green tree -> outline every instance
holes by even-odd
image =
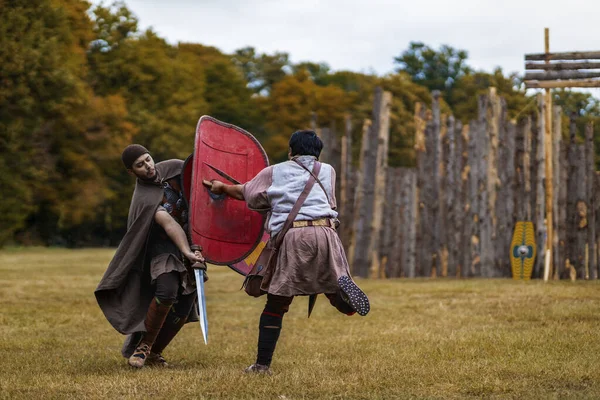
[[[179,44],[180,53],[190,58],[190,62],[204,70],[204,76],[205,98],[208,105],[207,114],[224,121],[244,128],[258,137],[264,136],[263,121],[256,101],[253,97],[254,92],[249,88],[243,74],[230,57],[217,49],[196,44]]]
[[[242,71],[249,86],[255,93],[267,95],[271,92],[273,85],[282,80],[286,76],[290,66],[289,55],[286,53],[277,52],[271,55],[265,54],[257,54],[253,47],[246,47],[235,51],[232,56],[232,60]]]
[[[469,54],[464,50],[459,50],[447,45],[442,45],[438,51],[421,42],[411,42],[408,49],[393,60],[398,64],[397,72],[405,72],[410,76],[414,82],[424,86],[431,90],[450,91],[458,79],[472,70],[465,64]]]

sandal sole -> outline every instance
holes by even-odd
[[[350,277],[346,276],[343,276],[338,279],[338,283],[341,289],[348,297],[348,302],[356,311],[359,315],[363,316],[367,315],[370,310],[370,304],[368,298],[364,292],[356,285]]]

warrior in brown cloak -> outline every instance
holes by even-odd
[[[195,307],[196,291],[194,281],[183,262],[186,258],[191,264],[205,262],[202,254],[191,250],[184,227],[187,221],[187,208],[182,196],[179,179],[183,165],[182,160],[169,160],[155,164],[149,152],[141,145],[134,144],[126,147],[122,154],[122,160],[129,173],[137,178],[128,216],[127,231],[95,292],[98,303],[109,322],[120,333],[129,335],[121,352],[131,366],[141,368],[146,362],[167,366],[162,352],[186,322],[197,321],[197,311]]]
[[[202,182],[215,194],[223,194],[245,201],[250,209],[268,211],[267,228],[271,235],[271,241],[276,240],[299,198],[305,198],[290,229],[283,232],[284,236],[277,253],[277,262],[268,265],[260,287],[267,295],[267,300],[259,322],[258,352],[256,362],[247,368],[245,372],[269,373],[273,354],[281,331],[283,317],[295,296],[325,294],[332,305],[344,314],[351,315],[356,312],[360,315],[366,315],[370,308],[367,296],[359,289],[350,276],[349,267],[343,247],[335,228],[337,218],[335,192],[335,171],[329,164],[321,163],[316,174],[314,168],[323,146],[315,131],[298,131],[291,136],[289,144],[289,161],[267,167],[245,185],[229,185],[216,180]],[[319,185],[314,185],[307,196],[305,188],[312,174]]]

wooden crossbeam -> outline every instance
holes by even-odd
[[[526,88],[531,89],[536,89],[569,88],[573,87],[586,88],[600,88],[600,80],[588,79],[584,79],[580,80],[541,81],[531,80],[533,81],[525,81]]]
[[[591,51],[589,52],[572,52],[550,53],[545,53],[531,54],[525,55],[525,61],[539,61],[566,60],[600,60],[600,51]]]
[[[600,62],[570,62],[548,63],[542,63],[528,62],[524,65],[526,70],[541,70],[552,71],[575,70],[582,70],[600,69]]]
[[[546,72],[529,72],[525,74],[524,80],[528,81],[535,80],[541,81],[558,80],[581,79],[600,78],[600,71],[587,72],[573,71],[548,71]]]

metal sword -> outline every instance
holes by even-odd
[[[207,318],[206,305],[204,285],[204,272],[207,266],[203,263],[195,263],[192,267],[194,271],[195,275],[197,293],[198,301],[198,309],[200,326],[202,331],[203,337],[205,344],[209,343],[208,342],[208,322]],[[196,245],[189,246],[192,251],[201,251],[200,246]]]
[[[224,178],[235,184],[241,184],[240,182],[221,170],[207,163],[203,163],[205,164],[219,175]]]

